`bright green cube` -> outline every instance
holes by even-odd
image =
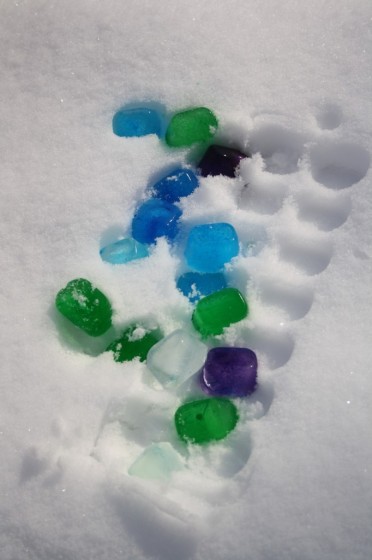
[[[204,142],[209,140],[215,133],[218,126],[218,122],[216,116],[208,109],[204,107],[198,107],[177,113],[173,116],[168,126],[165,139],[169,147],[186,147],[198,142]]]
[[[146,361],[147,355],[150,349],[163,337],[159,330],[155,330],[148,332],[145,331],[137,325],[132,325],[125,330],[119,339],[116,340],[108,346],[107,351],[112,351],[115,362],[118,362],[130,361],[137,357],[142,362]]]
[[[110,302],[104,294],[98,289],[93,286],[91,282],[82,278],[71,280],[63,289],[58,292],[55,302],[58,311],[72,323],[92,337],[96,337],[105,333],[112,326],[112,310]]]
[[[220,397],[211,398],[194,401],[185,404],[178,408],[175,414],[175,423],[177,432],[182,441],[198,444],[206,443],[223,439],[235,428],[239,418],[238,412],[236,407],[230,400]]]
[[[232,288],[225,288],[199,300],[192,317],[192,321],[194,326],[201,334],[204,338],[210,336],[222,334],[223,330],[230,325],[239,321],[247,317],[249,311],[247,302],[239,290]]]

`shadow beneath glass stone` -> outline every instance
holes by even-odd
[[[107,347],[116,337],[115,329],[112,327],[105,333],[102,336],[96,337],[89,336],[80,329],[76,327],[62,315],[58,311],[52,303],[48,311],[48,315],[56,325],[59,338],[61,345],[71,350],[93,356],[97,356],[103,353]]]

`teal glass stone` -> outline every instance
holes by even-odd
[[[147,257],[150,254],[147,246],[138,242],[132,238],[127,238],[108,245],[100,250],[100,255],[103,261],[116,265],[120,264],[124,264],[129,262],[135,260]]]
[[[223,273],[209,273],[187,272],[179,277],[176,285],[179,291],[188,298],[191,303],[196,303],[200,298],[208,295],[227,287],[226,279]]]
[[[113,117],[112,125],[114,134],[121,137],[140,137],[152,134],[161,135],[162,125],[162,120],[159,114],[153,109],[138,107],[140,108],[123,109],[119,110]]]
[[[239,242],[237,234],[235,230],[231,224],[221,222],[219,223],[204,224],[193,227],[190,231],[185,250],[185,257],[188,265],[195,270],[199,272],[206,272],[211,273],[220,271],[233,258],[239,254]]]

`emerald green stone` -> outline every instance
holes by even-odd
[[[219,398],[218,397],[199,400],[187,403],[178,408],[175,414],[175,423],[177,432],[180,438],[186,442],[201,444],[216,440],[220,440],[226,437],[235,427],[238,421],[239,417],[237,409],[231,401],[225,398]]]
[[[125,330],[119,339],[116,340],[108,346],[107,351],[112,351],[116,362],[130,361],[137,357],[142,363],[146,360],[149,350],[163,337],[159,330],[155,330],[147,332],[142,328],[137,325],[132,325]]]
[[[249,313],[248,305],[243,295],[236,288],[225,288],[199,300],[192,317],[193,326],[205,337],[222,334],[224,328],[245,318]]]
[[[90,281],[80,278],[70,281],[63,289],[58,292],[55,302],[57,308],[59,312],[76,326],[91,336],[96,337],[105,333],[111,326],[112,310],[110,302],[104,294],[98,289],[93,286]]]
[[[204,142],[208,140],[214,135],[218,125],[217,117],[208,109],[204,107],[198,107],[177,113],[173,116],[168,126],[165,139],[169,147],[178,147],[189,146],[197,142]]]

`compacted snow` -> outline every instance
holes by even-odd
[[[1,308],[1,523],[0,560],[176,560],[370,560],[372,553],[371,345],[370,341],[371,279],[372,8],[368,0],[295,2],[183,0],[179,2],[71,0],[8,0],[0,4],[1,50],[0,160],[2,257]],[[157,325],[166,335],[182,327],[191,333],[192,306],[176,288],[176,278],[186,270],[183,254],[188,233],[194,225],[218,222],[231,223],[239,235],[240,253],[226,267],[226,279],[248,298],[250,317],[227,329],[214,343],[249,347],[258,354],[258,390],[247,399],[238,399],[239,425],[224,441],[206,446],[185,446],[178,441],[173,420],[175,410],[195,390],[190,382],[178,389],[163,389],[139,360],[120,364],[102,350],[112,341],[112,331],[98,340],[74,333],[54,309],[55,294],[73,278],[86,277],[106,294],[113,305],[115,333],[135,322]],[[196,106],[210,107],[219,119],[216,142],[253,154],[241,164],[237,178],[206,177],[192,195],[181,200],[181,230],[174,246],[160,238],[149,257],[116,267],[100,259],[99,249],[129,234],[134,210],[148,195],[148,187],[173,168],[197,162],[198,149],[170,149],[155,134],[140,138],[120,138],[112,132],[112,117],[121,106],[151,106],[168,118],[177,111]],[[177,466],[168,478],[153,481],[127,474],[136,459],[154,443],[169,451],[169,442]]]

